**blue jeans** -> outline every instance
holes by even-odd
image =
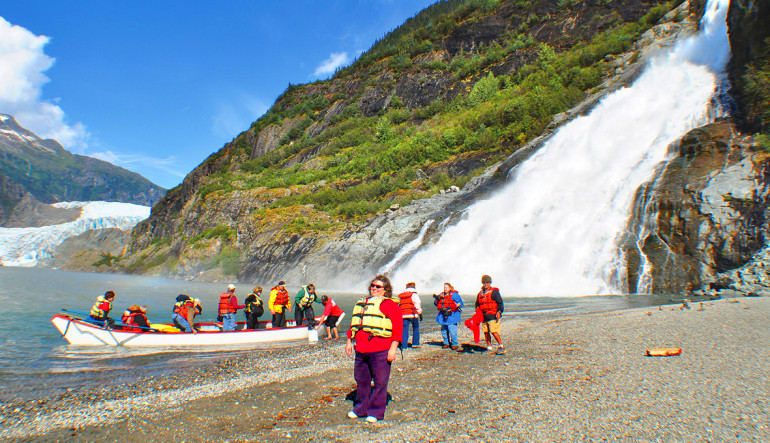
[[[223,326],[223,331],[234,331],[235,329],[235,317],[236,317],[235,313],[225,313],[227,314],[222,314],[223,322],[222,320]]]
[[[409,342],[409,326],[411,325],[413,329],[413,339],[412,346],[420,346],[420,331],[419,327],[420,323],[419,318],[403,318],[403,339],[400,346],[402,348],[406,348]]]
[[[441,325],[441,331],[444,345],[458,346],[459,344],[457,335],[458,329],[458,325],[455,323],[445,325]]]
[[[172,321],[177,327],[185,332],[192,332],[191,326],[187,320],[182,316],[177,313],[174,313],[172,317]]]

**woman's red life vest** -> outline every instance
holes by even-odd
[[[452,294],[455,292],[441,292],[441,298],[437,304],[437,309],[440,310],[444,308],[449,308],[450,312],[454,312],[457,308],[457,304],[455,302],[452,298]]]
[[[479,307],[484,314],[496,315],[498,308],[497,303],[492,297],[493,292],[498,288],[491,287],[486,291],[480,291],[478,295],[478,303]]]
[[[145,329],[136,328],[130,326],[145,326],[139,324],[136,320],[137,317],[143,317],[145,321],[145,325],[150,323],[144,313],[140,312],[136,312],[124,311],[122,318],[122,322],[126,325],[123,329],[130,332],[143,332]]]
[[[220,294],[220,298],[219,302],[218,311],[219,315],[228,314],[237,312],[237,309],[232,305],[231,298],[233,294],[229,292],[227,292]]]
[[[417,314],[417,310],[413,302],[412,297],[413,293],[408,291],[399,294],[399,305],[403,315],[412,315]]]
[[[282,306],[286,306],[289,302],[289,295],[285,288],[283,289],[276,287],[275,287],[270,290],[274,289],[277,291],[275,301],[275,305]]]

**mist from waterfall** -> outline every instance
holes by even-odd
[[[729,56],[729,48],[725,20],[729,0],[709,0],[699,33],[680,42],[651,60],[643,73],[632,85],[608,95],[587,115],[575,119],[559,129],[537,153],[511,171],[508,183],[489,199],[478,202],[468,208],[462,221],[448,228],[435,243],[423,247],[393,273],[394,284],[409,281],[418,281],[421,289],[439,291],[442,281],[452,282],[460,291],[473,293],[479,289],[481,274],[489,274],[504,296],[575,296],[628,292],[623,285],[625,264],[618,245],[632,210],[634,196],[639,187],[653,178],[656,168],[667,159],[668,146],[690,130],[708,122],[710,104]]]

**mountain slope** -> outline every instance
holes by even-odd
[[[56,140],[45,140],[20,126],[12,116],[0,114],[0,192],[0,225],[9,215],[14,207],[27,192],[40,202],[49,203],[64,201],[113,201],[138,204],[150,206],[163,196],[164,190],[138,174],[94,158],[73,154],[66,150]]]
[[[523,150],[552,123],[569,118],[563,113],[603,87],[602,81],[629,68],[635,59],[634,42],[673,6],[659,1],[587,2],[569,1],[488,1],[441,1],[416,16],[378,42],[351,66],[338,72],[332,79],[305,85],[291,85],[266,115],[191,172],[180,186],[171,190],[153,209],[151,217],[134,230],[134,261],[129,270],[144,271],[152,268],[182,274],[196,274],[209,268],[246,277],[281,275],[301,266],[310,252],[320,254],[327,243],[354,238],[380,219],[374,217],[455,186],[461,187],[513,153]],[[399,236],[402,245],[420,231],[396,224],[378,234]],[[379,250],[374,266],[382,265],[398,251],[398,241]],[[677,22],[689,14],[686,8],[670,18]],[[700,14],[701,3],[692,2],[690,13]]]

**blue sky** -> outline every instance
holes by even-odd
[[[184,175],[264,113],[289,83],[302,83],[330,76],[336,67],[347,64],[379,38],[436,0],[205,1],[97,1],[23,0],[0,4],[0,112],[15,115],[21,124],[41,136],[55,138],[71,151],[104,159],[134,171],[167,188],[180,183]]]

